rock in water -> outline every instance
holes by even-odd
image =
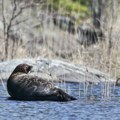
[[[30,72],[32,68],[33,67],[27,64],[19,64],[14,70],[8,79],[7,84],[7,88],[8,92],[10,95],[12,99],[19,100],[42,100],[59,101],[66,101],[75,100],[77,99],[73,97],[64,92],[63,90],[54,86],[52,82],[50,82],[47,80],[34,75],[29,75],[28,72]]]
[[[116,86],[120,86],[120,79],[119,77],[116,81]]]

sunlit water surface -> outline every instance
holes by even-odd
[[[67,83],[68,84],[64,84],[63,88],[65,87],[69,93],[70,94],[77,98],[79,100],[68,102],[61,102],[41,101],[21,101],[7,100],[7,99],[9,96],[7,92],[3,87],[4,86],[0,85],[0,120],[120,120],[120,89],[119,87],[115,87],[112,94],[112,92],[111,91],[111,96],[106,98],[105,97],[103,98],[101,94],[102,93],[101,89],[102,89],[100,85],[96,85],[95,87],[89,88],[88,86],[87,91],[88,91],[86,94],[85,90],[81,90],[86,86],[82,85],[80,86],[79,84]]]

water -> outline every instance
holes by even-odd
[[[120,120],[120,89],[119,87],[115,87],[113,92],[112,92],[110,97],[106,98],[104,97],[103,99],[101,92],[101,85],[97,85],[91,89],[91,87],[88,87],[88,92],[85,96],[83,89],[81,88],[85,86],[80,85],[81,89],[79,89],[79,85],[80,84],[67,83],[66,86],[66,90],[68,90],[68,92],[77,98],[78,98],[78,100],[69,102],[61,102],[41,101],[21,101],[7,100],[8,96],[9,96],[6,90],[5,91],[2,85],[0,85],[0,120]],[[78,89],[79,90],[81,91],[79,93]]]

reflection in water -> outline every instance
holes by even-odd
[[[120,116],[119,112],[120,110],[120,88],[118,87],[115,88],[114,92],[111,92],[111,97],[107,98],[106,97],[102,97],[101,90],[101,85],[91,86],[93,87],[89,86],[87,89],[87,93],[88,94],[84,95],[84,85],[80,84],[67,83],[66,86],[66,90],[68,90],[68,92],[77,98],[79,99],[75,101],[65,102],[60,102],[40,101],[23,101],[7,100],[8,96],[9,96],[5,90],[3,88],[1,84],[0,87],[0,120],[15,120],[13,119],[22,120],[33,120],[31,119],[38,120],[83,120],[108,120],[106,119],[113,120],[119,120]]]

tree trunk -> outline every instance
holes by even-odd
[[[8,58],[8,47],[9,43],[8,45],[8,39],[6,37],[5,42],[5,60],[9,59]]]
[[[93,24],[95,27],[96,28],[100,29],[101,25],[101,21],[100,23],[101,19],[101,14],[103,6],[102,4],[102,0],[92,0],[92,4],[93,16]]]

